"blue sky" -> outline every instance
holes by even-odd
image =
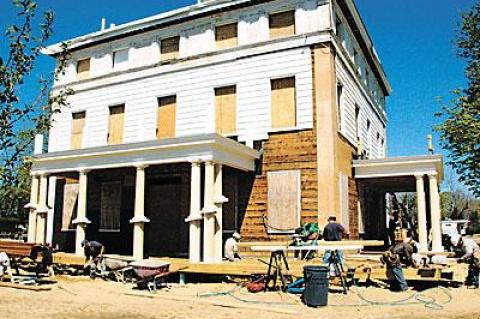
[[[433,114],[440,109],[435,97],[441,96],[448,101],[452,89],[465,85],[464,74],[464,63],[455,56],[454,38],[460,14],[468,9],[476,2],[474,0],[356,0],[357,6],[370,34],[393,88],[393,93],[387,101],[387,112],[389,121],[387,127],[388,156],[426,154],[426,135],[432,133],[432,126],[438,121]],[[64,40],[98,30],[101,17],[107,18],[108,22],[119,24],[194,3],[186,0],[164,1],[138,0],[134,1],[102,0],[65,1],[61,0],[38,0],[41,9],[52,8],[56,14],[55,32],[51,42]],[[2,0],[0,6],[0,26],[4,27],[14,21],[14,12],[9,0]],[[54,67],[50,58],[42,57],[39,61],[35,74],[41,74],[49,71]],[[26,98],[34,91],[36,87],[27,85],[25,92]],[[436,153],[444,153],[436,142]]]

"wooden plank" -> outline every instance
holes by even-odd
[[[175,59],[179,59],[179,36],[173,36],[175,37],[166,38],[161,40],[161,60],[164,61]]]
[[[236,133],[236,86],[227,86],[229,87],[215,88],[215,97],[216,119],[216,132],[220,134],[229,134]]]
[[[291,36],[295,34],[295,12],[293,11],[280,12],[282,13],[271,14],[269,17],[269,21],[270,39],[273,39],[282,37]]]
[[[231,48],[237,46],[237,32],[238,34],[237,27],[237,23],[231,23],[233,24],[228,24],[215,27],[215,32],[216,48],[219,49],[224,49]]]
[[[60,252],[58,253],[54,253],[53,256],[53,263],[55,264],[68,265],[77,266],[81,266],[83,267],[85,263],[85,257],[82,256],[78,256],[74,254]]]
[[[40,286],[26,285],[18,284],[14,283],[0,282],[0,287],[18,289],[27,290],[39,292],[42,291],[48,291],[52,289],[51,287],[44,287]]]
[[[284,171],[268,172],[267,176],[268,184],[268,226],[270,230],[274,232],[283,231],[291,231],[298,227],[299,227],[300,217],[300,200],[301,196],[300,183],[300,170],[286,170]]]
[[[123,143],[124,118],[125,105],[121,104],[123,105],[118,105],[110,107],[109,125],[108,142],[109,145],[119,144]]]
[[[176,96],[169,96],[165,97],[159,98],[159,104],[157,112],[157,139],[173,138],[175,137],[176,105]]]
[[[271,80],[271,120],[272,128],[276,128],[295,127],[296,123],[296,112],[295,89],[295,77],[288,77],[290,78],[275,79]]]
[[[86,112],[78,112],[76,113],[72,113],[72,119],[71,140],[71,149],[78,149],[82,148],[83,134],[85,123]]]

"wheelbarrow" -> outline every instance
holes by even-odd
[[[147,288],[151,293],[155,293],[158,287],[161,287],[165,282],[166,277],[177,272],[173,271],[169,271],[170,263],[146,259],[145,260],[132,262],[130,265],[137,277],[137,286],[139,289],[143,289]]]

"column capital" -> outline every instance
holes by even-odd
[[[202,161],[199,159],[195,159],[197,160],[191,160],[190,162],[193,168],[194,167],[199,167],[201,165]]]
[[[91,172],[91,169],[84,168],[80,168],[78,171],[80,175],[86,175]]]
[[[48,173],[47,175],[47,172],[43,171],[40,171],[35,173],[35,177],[43,178],[47,177]],[[32,176],[34,176],[33,174]]]
[[[211,166],[215,165],[215,162],[212,160],[205,160],[205,165],[207,166]]]
[[[90,220],[85,217],[79,217],[75,218],[72,222],[72,224],[90,224],[91,222]]]
[[[149,164],[143,163],[136,163],[135,165],[134,163],[134,167],[138,170],[145,170],[148,166],[149,168]]]
[[[437,179],[438,173],[436,172],[431,172],[433,173],[428,173],[427,175],[429,179]]]
[[[30,176],[33,178],[38,178],[40,176],[39,172],[32,172],[34,171],[30,172]]]
[[[150,222],[150,219],[146,218],[148,217],[142,216],[136,216],[134,217],[128,221],[133,224],[138,223],[146,223]]]
[[[423,179],[423,178],[425,174],[421,173],[415,173],[414,176],[417,180],[422,179]]]

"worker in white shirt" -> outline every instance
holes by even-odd
[[[235,232],[234,234],[233,232],[232,237],[231,237],[226,240],[224,249],[225,253],[225,258],[230,261],[232,262],[241,260],[241,256],[240,258],[238,251],[239,253],[238,242],[240,241],[241,237],[239,233]]]
[[[453,246],[461,249],[463,254],[457,261],[460,263],[463,262],[469,264],[468,277],[467,275],[466,284],[468,285],[472,285],[476,288],[479,288],[480,261],[480,248],[476,242],[471,238],[458,236],[454,236],[450,239]]]

